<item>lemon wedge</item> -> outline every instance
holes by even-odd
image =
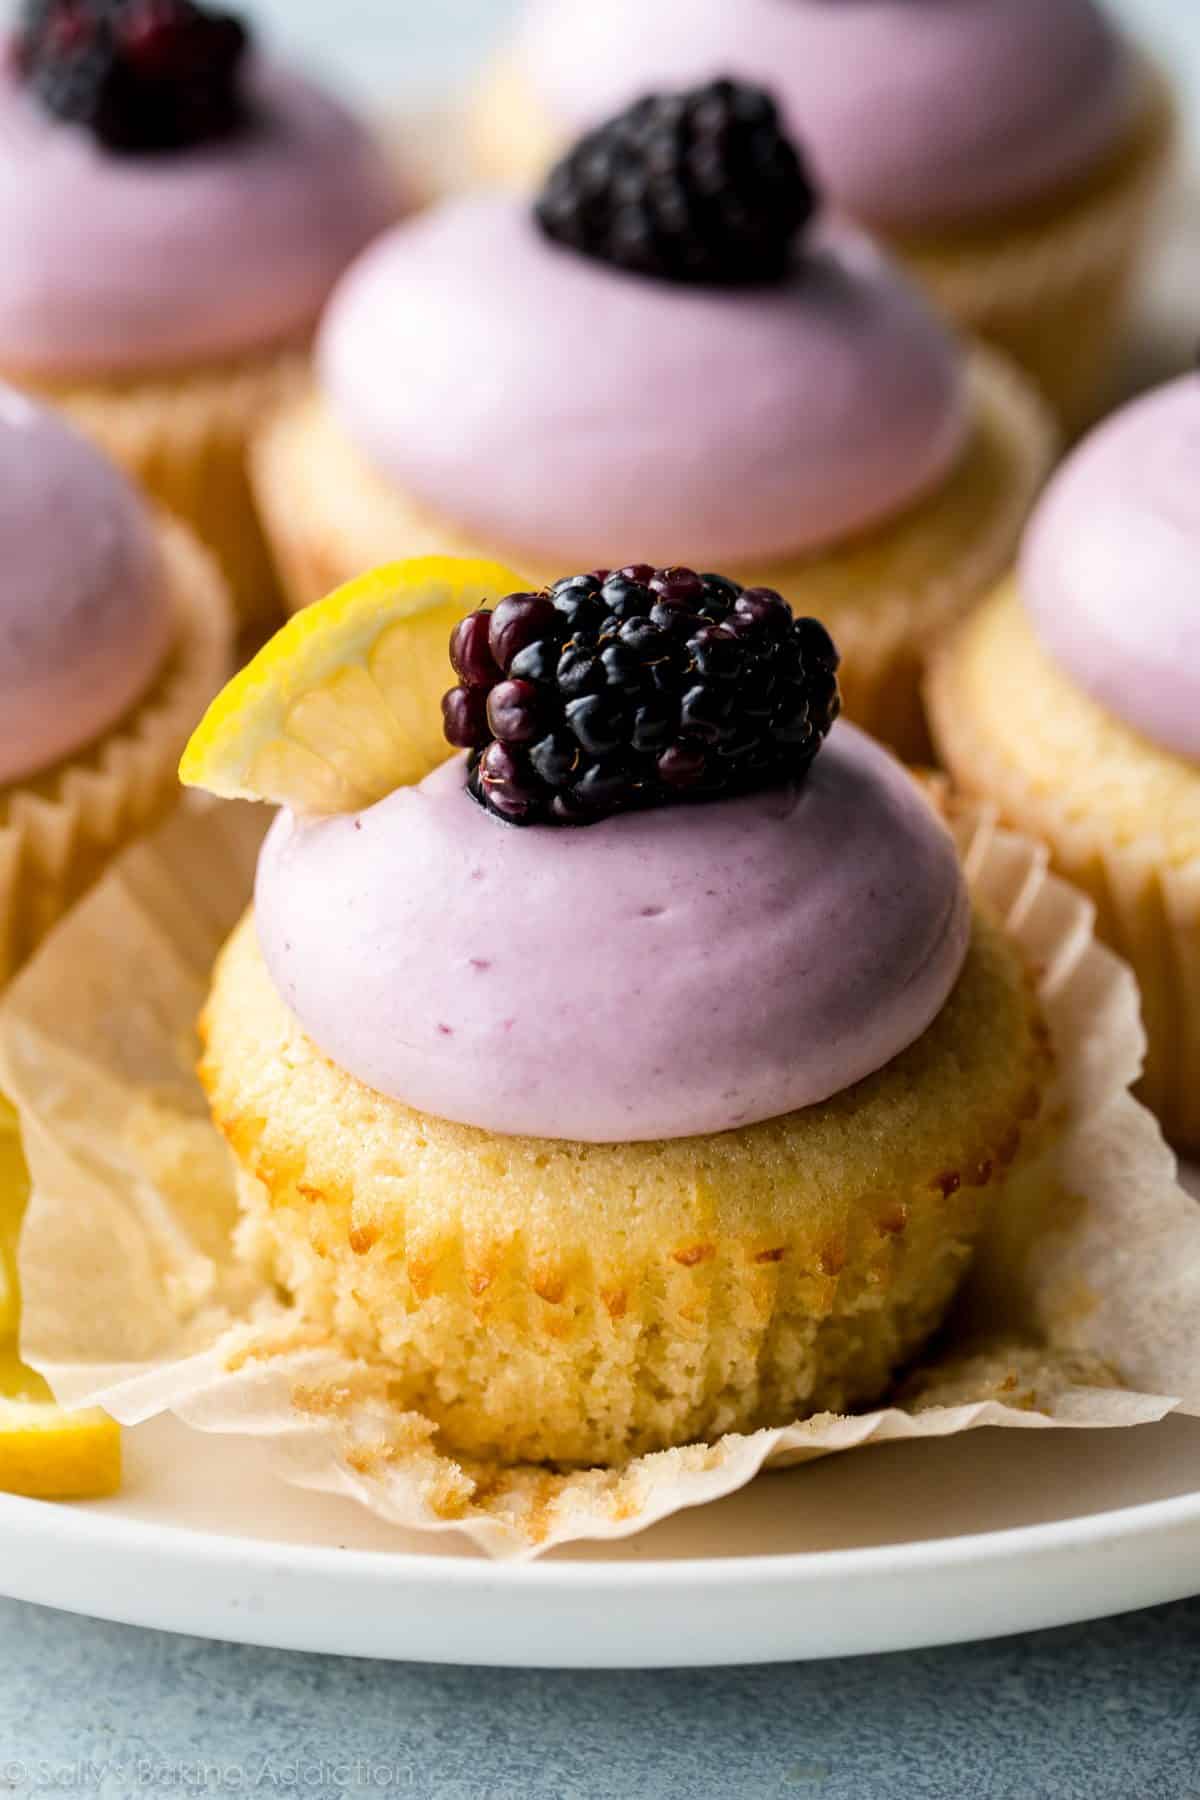
[[[305,814],[357,811],[402,786],[420,781],[452,753],[442,734],[440,697],[456,680],[448,657],[452,627],[467,613],[530,586],[519,574],[494,563],[443,557],[429,557],[388,565],[363,576],[294,616],[216,698],[191,739],[179,768],[182,782],[222,796],[283,804]]]
[[[115,1492],[121,1481],[121,1442],[119,1426],[97,1408],[70,1414],[57,1407],[43,1379],[21,1363],[16,1346],[19,1317],[19,1294],[16,1275],[16,1246],[29,1186],[15,1115],[6,1101],[0,1096],[0,1491],[40,1499],[93,1498]]]
[[[121,1481],[121,1435],[119,1426],[98,1408],[69,1413],[54,1404],[40,1379],[21,1367],[13,1353],[0,1353],[0,1491],[28,1498],[55,1500],[97,1498],[117,1492]],[[4,1391],[11,1385],[18,1390],[14,1395]]]
[[[20,1140],[17,1118],[10,1104],[0,1094],[0,1352],[16,1340],[19,1321],[19,1294],[16,1269],[16,1251],[21,1222],[28,1196],[29,1182]]]

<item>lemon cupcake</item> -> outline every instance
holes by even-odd
[[[191,727],[228,671],[231,629],[229,600],[214,566],[181,525],[154,519],[120,472],[64,423],[12,390],[0,388],[0,801],[0,985],[6,982],[68,906],[124,846],[175,799],[175,761]]]
[[[844,699],[849,716],[912,755],[926,747],[919,695],[919,661],[932,633],[979,595],[1011,556],[1023,517],[1049,461],[1050,431],[1032,391],[992,356],[962,350],[909,282],[856,230],[816,214],[813,190],[764,93],[722,84],[646,104],[582,145],[551,179],[535,211],[514,197],[475,197],[452,202],[389,234],[350,272],[333,299],[319,343],[320,388],[286,407],[262,436],[254,457],[260,506],[295,606],[391,556],[448,551],[515,559],[541,580],[563,566],[612,566],[626,559],[728,568],[747,585],[768,585],[829,622],[842,647]],[[631,228],[621,186],[666,158],[653,219]]]
[[[432,1419],[449,1454],[586,1466],[873,1402],[944,1316],[1039,1104],[1048,1051],[1025,969],[1006,938],[972,910],[951,839],[900,765],[837,715],[836,652],[820,624],[793,618],[780,596],[676,569],[581,576],[502,598],[495,571],[451,641],[459,683],[443,701],[447,736],[464,750],[417,785],[385,792],[385,717],[411,742],[414,607],[442,622],[453,571],[427,564],[391,569],[299,617],[225,695],[193,742],[183,773],[224,793],[288,799],[259,858],[255,905],[220,957],[203,1021],[203,1081],[241,1172],[242,1252],[292,1296],[299,1329],[386,1370],[396,1403]],[[350,775],[361,782],[357,809],[320,817],[337,788]]]
[[[1058,866],[1096,900],[1101,932],[1133,964],[1141,985],[1150,1046],[1142,1092],[1175,1139],[1200,1149],[1200,377],[1189,374],[1122,410],[1085,441],[1057,475],[1028,530],[1017,572],[948,644],[931,674],[929,700],[937,744],[961,788],[996,800],[1009,820],[1048,841]]]
[[[217,568],[182,524],[154,517],[124,476],[67,424],[14,390],[0,387],[0,884],[0,990],[4,987],[67,909],[129,842],[169,807],[176,797],[175,760],[199,714],[228,672],[233,631],[232,607]],[[17,1345],[20,1311],[15,1252],[29,1187],[15,1114],[0,1095],[0,1490],[47,1498],[92,1496],[113,1491],[120,1481],[120,1436],[114,1422],[96,1409],[69,1415],[56,1408],[43,1381],[20,1362]]]
[[[146,6],[127,0],[26,0],[0,81],[0,374],[51,398],[217,552],[245,621],[278,615],[278,595],[246,480],[247,436],[302,372],[307,344],[329,289],[353,257],[403,210],[394,172],[359,124],[323,90],[271,59],[251,54],[245,29],[231,16],[182,0]]]
[[[835,204],[885,240],[965,329],[989,338],[1022,362],[1072,427],[1098,411],[1120,340],[1155,198],[1169,165],[1173,114],[1164,84],[1092,0],[904,0],[744,0],[734,8],[722,0],[614,0],[600,8],[578,0],[531,0],[512,47],[495,65],[471,114],[476,161],[484,177],[525,184],[538,179],[568,138],[646,90],[732,74],[771,85]]]

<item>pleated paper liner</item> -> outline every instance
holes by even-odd
[[[1174,1141],[1200,1150],[1200,855],[1182,863],[1169,861],[1163,845],[1149,834],[1131,841],[1099,807],[1085,818],[1071,792],[1048,786],[1039,791],[980,729],[957,687],[953,639],[934,660],[930,675],[930,701],[939,747],[960,789],[995,806],[1005,822],[1047,844],[1054,867],[1091,899],[1097,911],[1099,935],[1131,964],[1138,981],[1149,1042],[1145,1068],[1138,1090]],[[1196,805],[1200,809],[1200,769],[1195,779]]]
[[[30,780],[0,789],[0,986],[4,985],[78,897],[137,835],[158,821],[178,796],[177,763],[188,734],[230,671],[233,625],[225,586],[211,560],[183,528],[164,517],[159,528],[177,633],[167,664],[137,708],[90,747]]]
[[[154,500],[186,522],[217,558],[233,595],[239,626],[259,629],[278,622],[282,612],[278,581],[257,515],[247,471],[248,446],[254,433],[303,381],[308,361],[302,350],[287,348],[191,369],[105,380],[35,381],[16,373],[13,384],[33,389],[64,412],[135,479]]]
[[[813,613],[828,625],[843,654],[841,676],[846,715],[914,761],[928,757],[929,745],[920,693],[922,664],[932,639],[984,592],[1015,556],[1022,525],[1052,463],[1056,432],[1030,385],[1003,358],[979,349],[970,358],[970,396],[975,428],[959,464],[934,493],[906,510],[902,517],[843,545],[790,563],[720,569],[747,584],[768,585],[784,593],[798,613]],[[496,556],[420,508],[384,480],[347,440],[325,406],[310,393],[277,414],[256,443],[252,465],[260,509],[293,611],[313,602],[364,570],[399,557],[435,554]],[[552,581],[571,571],[509,549],[503,555],[532,582]]]
[[[357,1363],[295,1326],[285,1306],[230,1255],[237,1209],[231,1163],[208,1119],[195,1075],[195,1025],[216,951],[246,902],[264,820],[230,807],[179,813],[152,839],[130,852],[16,983],[0,1011],[0,1081],[19,1107],[34,1186],[22,1247],[26,1352],[66,1403],[99,1402],[126,1424],[171,1411],[199,1430],[270,1439],[284,1480],[352,1497],[379,1516],[414,1531],[460,1531],[491,1556],[524,1558],[577,1539],[612,1539],[736,1490],[763,1468],[890,1440],[941,1437],[985,1425],[1017,1430],[1138,1425],[1180,1407],[1200,1411],[1200,1213],[1184,1193],[1154,1119],[1128,1093],[1144,1047],[1135,986],[1127,968],[1094,940],[1089,904],[1047,870],[1043,852],[976,811],[953,821],[973,892],[998,915],[1035,973],[1058,1061],[1050,1112],[1060,1125],[1051,1145],[1012,1183],[949,1328],[886,1407],[855,1417],[820,1416],[786,1428],[699,1444],[584,1473],[471,1464],[440,1453],[433,1424],[390,1403],[386,1370]]]

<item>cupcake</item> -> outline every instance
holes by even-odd
[[[387,571],[367,594],[347,593],[297,619],[217,704],[185,760],[184,775],[224,793],[286,799],[259,860],[254,906],[220,957],[204,1014],[202,1079],[240,1171],[242,1254],[290,1295],[301,1341],[333,1345],[385,1371],[395,1403],[434,1422],[446,1453],[500,1461],[612,1466],[640,1453],[872,1403],[943,1318],[1037,1112],[1049,1054],[1027,971],[1009,939],[971,906],[952,840],[917,787],[884,750],[838,717],[836,653],[824,629],[773,595],[675,569],[578,576],[471,611],[451,640],[459,683],[443,701],[454,756],[417,785],[384,792],[375,722],[363,735],[367,805],[323,816],[300,809],[329,795],[315,775],[317,733],[343,777],[353,725],[396,684],[403,713],[415,704],[403,673],[414,580],[445,602],[445,578],[429,566]]]
[[[0,898],[0,990],[4,987],[60,918],[119,852],[169,808],[176,797],[175,761],[197,717],[228,672],[233,632],[232,606],[217,567],[182,523],[154,515],[124,474],[63,420],[15,390],[0,386]],[[68,1415],[55,1407],[43,1381],[19,1361],[16,1247],[29,1186],[15,1113],[0,1094],[0,1490],[44,1498],[92,1497],[113,1491],[120,1481],[120,1436],[114,1421],[94,1408]]]
[[[1050,433],[1038,401],[1004,363],[958,345],[909,281],[856,229],[818,213],[814,191],[765,94],[723,82],[701,92],[648,102],[584,142],[551,178],[535,209],[510,196],[467,197],[444,205],[384,237],[337,289],[319,338],[319,388],[287,405],[266,428],[254,453],[258,501],[295,607],[387,558],[428,552],[499,556],[548,581],[560,567],[618,566],[626,560],[730,569],[743,584],[768,586],[829,623],[843,649],[843,687],[848,715],[909,753],[924,747],[919,662],[931,635],[978,595],[1011,557],[1021,523],[1049,460]],[[650,180],[644,206],[626,204],[629,188]]]
[[[1070,426],[1082,424],[1098,408],[1120,339],[1153,201],[1168,164],[1173,120],[1164,84],[1092,0],[743,0],[735,7],[722,0],[612,0],[600,7],[576,0],[532,0],[511,50],[495,67],[476,103],[473,124],[477,162],[484,176],[524,184],[537,178],[570,137],[649,88],[703,81],[726,72],[772,85],[788,119],[809,147],[822,182],[835,205],[885,240],[963,327],[998,344],[1027,367]]]
[[[129,841],[166,809],[176,795],[175,764],[188,732],[229,669],[230,605],[215,567],[182,525],[154,517],[122,474],[63,422],[13,390],[0,389],[0,773],[0,985],[7,981],[69,905]]]
[[[1180,1144],[1200,1150],[1200,377],[1191,373],[1120,411],[1089,437],[1060,470],[1029,527],[1016,572],[943,648],[930,675],[929,702],[936,742],[957,783],[967,792],[992,798],[1011,822],[1047,840],[1058,867],[1095,899],[1101,933],[1132,964],[1140,980],[1149,1044],[1142,1094]]]
[[[320,88],[269,58],[253,55],[241,23],[189,0],[26,0],[0,81],[0,375],[52,399],[213,549],[225,570],[244,622],[278,615],[278,594],[245,474],[247,436],[301,374],[315,321],[335,280],[364,245],[402,210],[393,172],[360,125]]]

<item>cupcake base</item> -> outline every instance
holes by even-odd
[[[1148,65],[1142,71],[1142,98],[1125,140],[1088,179],[1042,203],[975,226],[921,237],[878,234],[962,329],[1002,349],[1031,375],[1070,434],[1078,433],[1102,411],[1115,370],[1156,199],[1169,171],[1176,121],[1169,85]],[[477,94],[466,124],[473,163],[482,179],[524,189],[538,182],[563,144],[512,59],[500,59]]]
[[[150,497],[185,522],[216,557],[232,595],[239,625],[253,632],[275,624],[281,615],[279,584],[257,514],[247,470],[248,449],[253,433],[302,384],[307,360],[299,350],[270,351],[230,363],[116,380],[47,381],[0,370],[0,375],[59,408],[134,478]]]
[[[1097,909],[1099,934],[1133,966],[1140,985],[1149,1047],[1139,1095],[1159,1116],[1168,1135],[1187,1149],[1200,1150],[1200,768],[1156,746],[1103,709],[1061,672],[1042,650],[1014,583],[1008,582],[946,644],[931,667],[927,696],[936,745],[961,792],[993,801],[1007,822],[1048,844],[1056,868],[1090,896]]]
[[[929,755],[920,688],[923,665],[932,640],[998,578],[1015,553],[1023,521],[1050,466],[1055,435],[1039,399],[1006,362],[979,350],[970,368],[974,428],[961,461],[943,484],[899,519],[834,549],[793,562],[721,570],[746,584],[767,585],[783,592],[797,611],[824,620],[843,652],[842,687],[846,715],[913,761]],[[452,554],[515,563],[531,582],[550,581],[567,572],[511,547],[481,546],[389,484],[350,442],[323,401],[309,392],[282,410],[256,441],[252,466],[259,507],[284,583],[288,605],[295,611],[372,567],[406,556]],[[581,569],[596,559],[583,549],[577,563]],[[688,563],[688,545],[680,544],[676,561]]]
[[[647,1144],[594,1145],[498,1136],[421,1115],[368,1089],[324,1058],[304,1035],[271,983],[248,915],[221,956],[202,1028],[207,1047],[201,1070],[216,1120],[240,1165],[242,1256],[295,1297],[298,1325],[385,1370],[395,1404],[432,1420],[448,1453],[500,1461],[590,1465],[871,1403],[942,1320],[1039,1103],[1049,1052],[1024,967],[1008,940],[979,918],[965,970],[942,1014],[918,1042],[876,1075],[820,1106],[721,1135]]]
[[[164,814],[178,794],[177,760],[197,719],[230,671],[232,624],[226,588],[209,556],[178,523],[164,518],[159,529],[171,600],[177,623],[174,647],[155,684],[132,713],[91,746],[37,776],[0,790],[0,986],[6,983],[75,900],[91,885],[114,855]]]

